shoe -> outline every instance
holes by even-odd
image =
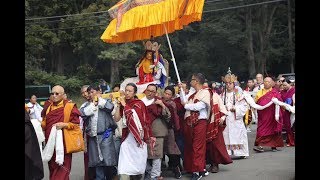
[[[200,172],[200,174],[204,177],[209,175],[209,173],[205,168],[203,172]]]
[[[218,173],[219,171],[219,166],[214,164],[211,166],[209,171],[212,173]]]
[[[193,173],[191,179],[192,180],[200,180],[202,177],[203,176],[199,173],[200,174],[196,173]]]
[[[272,152],[277,152],[278,150],[277,151],[276,147],[273,147],[271,148]]]
[[[175,177],[176,179],[180,179],[182,176],[181,170],[180,169],[178,165],[174,170]]]
[[[247,156],[240,156],[241,159],[247,159]]]
[[[258,152],[264,152],[264,149],[260,146],[259,147],[255,147],[252,149]]]
[[[165,179],[161,176],[157,176],[159,177],[151,178],[151,180],[161,180]]]

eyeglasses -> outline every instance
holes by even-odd
[[[151,91],[147,89],[146,92],[156,93],[156,91]]]
[[[56,96],[60,94],[56,92],[52,92],[52,93],[49,94],[52,95],[56,95]]]

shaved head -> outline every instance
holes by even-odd
[[[264,80],[264,89],[268,90],[269,89],[272,87],[273,83],[273,82],[272,78],[268,77],[267,76]]]
[[[263,75],[259,73],[256,75],[257,84],[258,83],[259,84],[263,83]]]
[[[59,85],[57,85],[53,87],[52,90],[52,91],[60,93],[64,93],[64,88],[61,86]]]
[[[65,92],[64,93],[64,88],[62,86],[58,85],[54,86],[52,89],[52,93],[51,93],[53,96],[53,102],[57,103],[61,101],[62,100],[63,100]]]

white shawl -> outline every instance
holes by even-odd
[[[61,129],[57,130],[55,125],[51,129],[51,130],[48,141],[42,153],[42,159],[45,163],[46,162],[50,161],[53,155],[54,149],[55,148],[56,153],[56,157],[55,162],[60,165],[62,165],[64,160],[64,151],[63,140],[62,131]]]

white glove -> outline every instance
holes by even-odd
[[[150,65],[149,68],[154,68],[156,66],[154,65]]]

